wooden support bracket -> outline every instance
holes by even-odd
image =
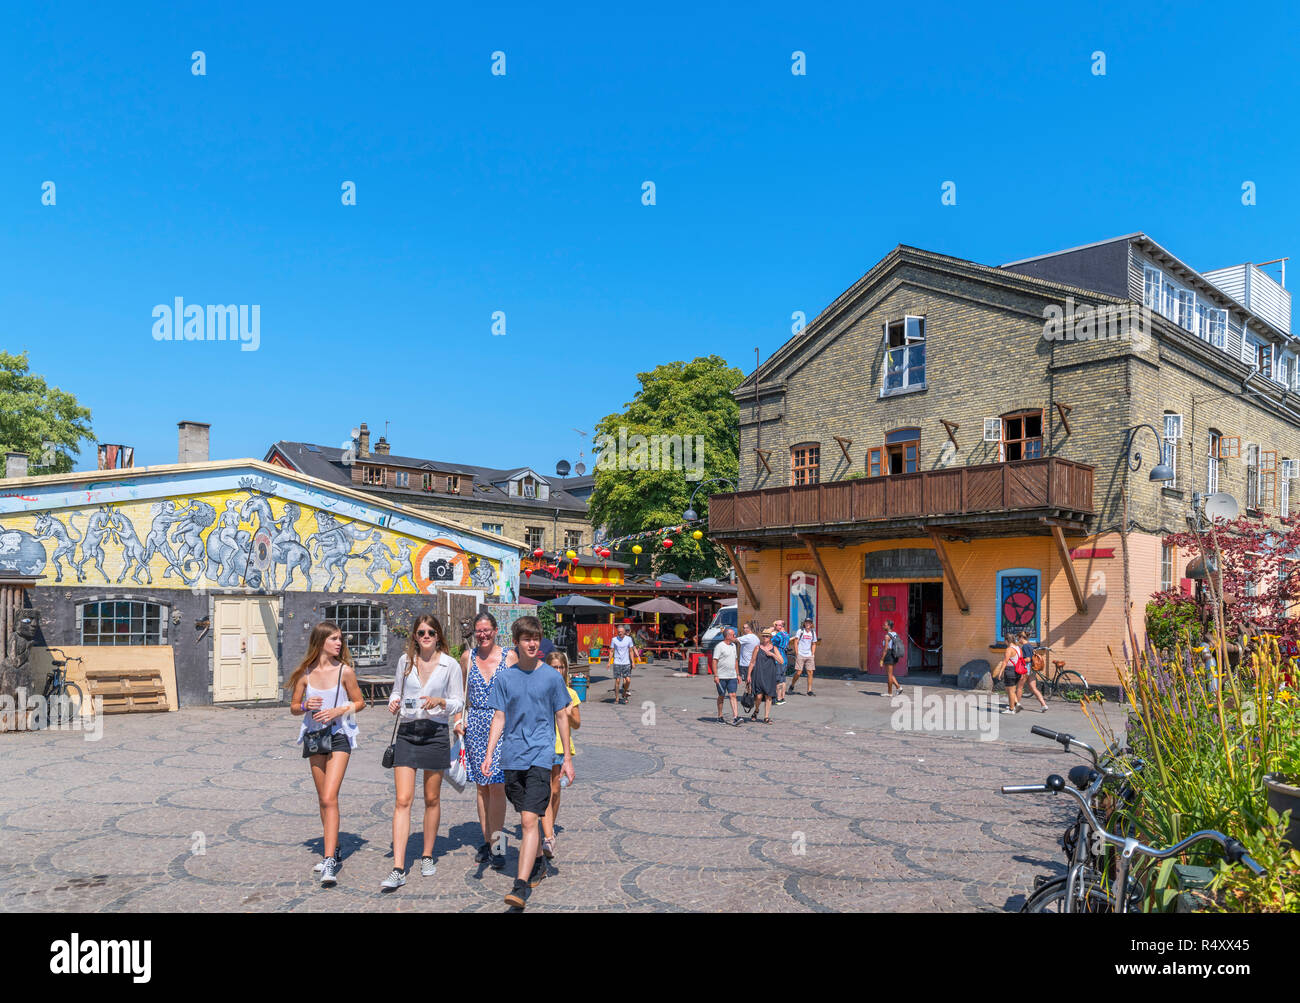
[[[755,447],[755,452],[759,461],[760,461],[768,473],[771,474],[772,472],[769,461],[771,454],[771,450],[762,450]]]
[[[761,609],[760,603],[747,577],[740,561],[732,544],[725,541],[719,541],[725,550],[750,603],[755,610]]]
[[[949,440],[951,441],[955,448],[960,448],[955,436],[955,432],[960,428],[959,424],[943,419],[939,419],[941,424],[945,427]]]
[[[1060,419],[1067,435],[1069,435],[1071,430],[1068,420],[1068,415],[1072,410],[1072,406],[1060,402],[1056,402],[1055,407],[1057,408]]]
[[[826,585],[827,590],[832,603],[837,612],[843,612],[843,604],[834,587],[832,580],[825,567],[821,558],[814,539],[810,536],[801,534],[797,537],[808,547],[815,563]]]
[[[852,458],[848,448],[852,446],[852,440],[837,436],[833,436],[833,437],[840,447],[846,460],[851,462]]]
[[[936,530],[927,527],[927,532],[944,571],[944,573],[959,609],[964,614],[969,613],[969,603],[964,595],[959,583],[942,538]]]
[[[1050,524],[1050,529],[1066,574],[1067,579],[1078,612],[1082,614],[1087,613],[1087,602],[1076,574],[1070,554],[1070,550],[1065,541],[1063,531],[1059,525]]]

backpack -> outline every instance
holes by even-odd
[[[895,632],[888,640],[890,655],[897,661],[903,657],[903,652],[901,640]]]

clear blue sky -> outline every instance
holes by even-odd
[[[0,317],[0,346],[30,353],[33,368],[92,407],[97,439],[136,445],[138,463],[175,462],[178,419],[210,421],[213,458],[259,455],[277,438],[338,443],[358,421],[389,432],[395,452],[547,471],[589,443],[577,434],[633,395],[637,370],[714,351],[748,371],[789,337],[792,311],[814,315],[899,242],[995,264],[1142,229],[1199,269],[1299,253],[1294,8],[1101,5],[641,5],[616,13],[601,5],[156,4],[151,8],[95,3],[11,7],[0,43]],[[180,296],[195,304],[260,304],[261,349],[247,353],[228,343],[156,343],[151,310]],[[470,380],[489,386],[487,417],[514,430],[484,432],[465,402]],[[1258,184],[1258,206],[1240,205],[1244,180]],[[359,204],[341,206],[340,185],[354,180]],[[207,76],[191,75],[191,51],[205,51]],[[506,311],[507,336],[491,336],[491,314]],[[940,186],[955,181],[958,205],[940,205]],[[807,76],[790,73],[792,51],[806,52]],[[40,205],[44,181],[56,182],[57,206]],[[656,183],[657,206],[640,204],[644,180]],[[506,76],[490,74],[493,51],[506,52]],[[1106,76],[1090,73],[1093,51],[1106,52]]]

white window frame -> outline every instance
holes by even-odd
[[[1151,265],[1144,264],[1144,280],[1143,305],[1160,313],[1160,305],[1163,276],[1160,270]]]
[[[902,319],[903,329],[903,341],[901,345],[891,347],[889,342],[891,325],[898,324],[897,320],[885,323],[883,331],[884,361],[882,368],[881,396],[922,388],[926,385],[926,317],[918,315],[905,315]],[[898,386],[890,386],[890,377],[902,374]],[[914,361],[916,348],[920,351],[919,365]],[[915,374],[919,368],[919,379]]]
[[[387,611],[381,603],[352,601],[331,603],[322,606],[323,618],[338,623],[346,639],[349,630],[359,627],[364,616],[367,629],[377,625],[374,648],[365,648],[349,643],[349,650],[358,666],[385,665],[387,656]],[[346,613],[340,612],[345,608],[356,612]]]
[[[1221,447],[1221,433],[1210,431],[1209,436],[1209,454],[1207,466],[1207,494],[1217,493],[1218,487],[1219,463],[1219,451]]]
[[[1198,301],[1197,310],[1198,329],[1197,333],[1202,339],[1221,349],[1226,349],[1227,315],[1227,310],[1214,307],[1203,301]]]
[[[401,488],[405,488],[409,487],[409,472],[405,471],[395,471],[395,486]]]
[[[1278,515],[1282,518],[1289,518],[1289,506],[1290,480],[1295,474],[1295,460],[1289,459],[1282,459],[1279,473],[1278,494]]]
[[[1163,436],[1161,442],[1161,462],[1170,466],[1174,474],[1172,478],[1161,483],[1166,487],[1174,487],[1177,482],[1177,442],[1182,434],[1182,414],[1166,413],[1163,417]]]
[[[1171,591],[1174,587],[1174,581],[1173,577],[1175,560],[1175,548],[1168,544],[1162,544],[1160,563],[1160,584],[1161,591]]]

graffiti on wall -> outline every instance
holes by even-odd
[[[431,593],[437,586],[482,589],[486,595],[500,595],[503,576],[499,561],[468,553],[450,538],[428,540],[273,495],[273,483],[246,478],[238,481],[238,488],[150,501],[115,500],[88,507],[6,515],[0,519],[0,569],[42,578],[42,583],[125,583],[163,587],[246,587],[270,591],[284,590],[383,593]]]

